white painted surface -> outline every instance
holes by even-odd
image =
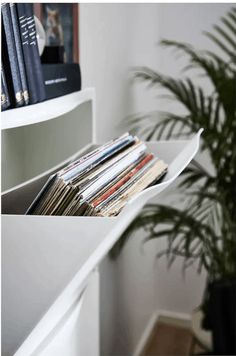
[[[2,265],[2,356],[8,356],[13,355],[27,337],[29,336],[24,345],[23,350],[33,350],[44,341],[78,298],[90,273],[96,265],[97,258],[102,258],[104,238],[113,227],[114,219],[100,219],[98,228],[98,219],[72,217],[44,217],[11,215],[2,217],[2,250],[3,254]]]
[[[153,313],[148,321],[148,322],[139,340],[135,350],[134,351],[133,356],[139,356],[142,354],[143,350],[149,339],[153,330],[153,329],[157,322],[159,317],[159,311],[157,311]]]
[[[169,165],[169,170],[162,182],[146,189],[130,200],[117,218],[83,217],[33,216],[25,215],[3,215],[2,245],[3,259],[3,342],[2,346],[3,356],[8,356],[15,352],[24,340],[30,334],[24,345],[22,350],[28,350],[42,343],[47,336],[74,302],[90,274],[107,254],[118,239],[146,202],[169,186],[189,163],[198,151],[201,130],[190,141],[184,141],[151,143],[147,144],[151,152],[162,157]],[[32,191],[32,182],[19,186],[16,191],[12,190],[5,194],[5,199],[11,202],[7,208],[8,213],[15,210],[17,202],[24,207],[23,199],[29,199],[27,192],[28,186],[32,200],[35,195],[36,185]],[[16,199],[18,192],[25,191],[20,200]],[[42,176],[34,180],[41,183]],[[27,351],[26,356],[31,353]],[[24,355],[24,351],[19,355]]]
[[[30,125],[57,118],[62,115],[66,114],[74,109],[78,106],[85,102],[94,100],[95,93],[93,88],[88,88],[77,92],[73,93],[60,97],[42,102],[37,104],[9,110],[2,112],[1,125],[2,130],[14,128],[24,126]]]
[[[10,110],[3,113],[3,123],[7,124],[11,122],[14,127],[2,131],[2,191],[6,190],[30,179],[58,164],[92,141],[95,137],[94,130],[95,112],[94,108],[95,104],[95,94],[94,89],[90,88],[77,93],[70,94],[63,97],[27,107]]]
[[[98,140],[105,140],[125,130],[123,120],[127,115],[150,110],[176,108],[177,113],[181,109],[169,101],[159,100],[154,90],[148,90],[141,84],[132,85],[130,68],[137,65],[147,65],[161,72],[171,75],[183,75],[179,70],[183,61],[178,61],[172,52],[160,48],[156,44],[163,38],[167,38],[191,43],[199,48],[213,49],[214,47],[208,39],[202,35],[202,30],[210,30],[212,26],[233,4],[214,3],[206,4],[80,4],[80,44],[83,84],[96,87],[97,95],[97,116]],[[145,253],[140,253],[142,237],[145,235],[141,232],[128,243],[120,257],[115,263],[107,259],[101,268],[102,301],[101,308],[102,323],[101,328],[102,338],[101,351],[102,355],[119,354],[120,350],[129,355],[134,350],[152,312],[158,308],[163,308],[177,312],[189,313],[200,302],[205,282],[205,274],[199,276],[195,269],[190,269],[184,279],[182,275],[182,260],[178,259],[171,270],[167,270],[164,258],[156,264],[153,249],[160,251],[161,243],[152,248],[145,247]],[[130,343],[126,339],[125,331],[128,324],[133,333],[133,337]],[[169,199],[164,193],[158,197],[164,200]],[[198,72],[193,77],[199,81]],[[205,158],[201,158],[202,162],[209,162]],[[205,81],[204,86],[210,88]],[[124,296],[121,301],[120,295]]]
[[[29,338],[20,348],[15,354],[14,356],[50,356],[54,355],[59,356],[63,356],[67,355],[74,356],[79,356],[88,355],[99,356],[99,275],[97,271],[94,271],[89,278],[84,289],[77,297],[75,301],[68,300],[69,308],[50,332],[42,341],[39,345]]]
[[[97,137],[100,142],[104,142],[124,131],[123,127],[118,129],[117,125],[126,114],[129,103],[129,87],[127,79],[129,75],[129,69],[127,65],[129,61],[130,31],[132,28],[130,21],[130,15],[132,12],[132,5],[114,4],[86,4],[82,3],[80,6],[80,57],[83,86],[87,87],[91,85],[96,88],[97,102]]]

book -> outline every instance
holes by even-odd
[[[7,109],[10,105],[10,99],[8,90],[6,80],[3,65],[2,63],[1,68],[1,109],[2,111]]]
[[[141,141],[135,136],[126,133],[120,137],[105,144],[78,159],[51,176],[32,203],[25,214],[42,215],[76,215],[99,216],[114,216],[118,215],[129,199],[134,195],[153,184],[155,184],[167,171],[167,165],[161,160],[148,151],[146,144]]]
[[[16,47],[15,42],[13,30],[13,26],[11,20],[10,6],[9,3],[2,3],[1,7],[2,11],[3,30],[2,32],[3,50],[7,51],[10,70],[10,73],[5,74],[11,76],[13,86],[14,94],[14,103],[16,107],[24,105],[24,100],[21,80],[19,67],[17,57]],[[4,47],[4,41],[6,45]]]
[[[45,86],[44,83],[42,71],[42,67],[39,52],[38,44],[36,34],[36,27],[34,17],[33,8],[33,4],[31,3],[25,3],[24,5],[27,22],[28,34],[30,53],[31,51],[31,61],[33,65],[34,69],[34,73],[36,84],[36,90],[38,101],[41,102],[45,100],[46,98]]]
[[[6,84],[4,84],[6,88],[7,86],[8,92],[10,107],[15,107],[15,94],[12,80],[11,71],[8,53],[7,49],[6,40],[4,35],[3,22],[2,25],[2,42],[1,61],[1,67],[3,75],[3,78]]]
[[[23,53],[20,34],[19,27],[18,17],[16,9],[16,4],[14,3],[10,3],[10,11],[12,24],[13,28],[14,40],[16,48],[17,59],[18,63],[20,76],[21,80],[23,97],[24,99],[25,105],[29,105],[29,97],[28,86],[26,76],[25,66],[24,62]]]
[[[25,66],[27,83],[28,87],[29,98],[29,102],[30,104],[34,104],[38,102],[39,100],[37,92],[37,82],[35,72],[36,72],[35,68],[35,64],[33,60],[32,53],[30,45],[29,36],[27,17],[24,3],[17,3],[16,6],[18,18],[20,36],[23,53],[23,57]]]
[[[75,92],[81,90],[81,77],[80,68],[79,64],[75,63],[71,63],[69,64],[42,64],[43,77],[44,79],[46,94],[46,99],[50,99]]]

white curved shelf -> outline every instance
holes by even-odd
[[[127,227],[148,201],[165,189],[174,181],[190,162],[197,153],[202,129],[189,141],[172,141],[147,143],[151,151],[157,156],[161,157],[169,166],[168,173],[161,183],[144,190],[129,201],[121,213],[116,217],[107,218],[95,217],[7,215],[2,215],[2,232],[3,272],[2,286],[3,294],[3,322],[4,326],[3,343],[4,355],[12,354],[19,356],[33,355],[35,348],[39,346],[56,327],[83,288],[90,274],[99,264],[119,238]],[[30,181],[6,192],[3,196],[3,212],[8,214],[17,213],[15,208],[16,202],[23,207],[24,199],[31,202],[42,183],[43,174]],[[37,298],[40,294],[43,298]]]
[[[54,119],[69,112],[73,110],[80,105],[95,98],[95,90],[92,88],[86,88],[86,89],[73,93],[65,95],[60,97],[36,104],[27,106],[20,108],[12,109],[2,112],[1,119],[1,129],[4,130],[35,124],[49,120]]]

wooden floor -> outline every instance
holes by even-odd
[[[170,324],[164,322],[158,321],[154,328],[152,333],[142,353],[142,356],[178,356],[176,355],[186,356],[190,354],[192,339],[192,335],[190,329],[186,327]]]

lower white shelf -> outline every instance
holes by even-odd
[[[169,171],[162,182],[143,191],[128,202],[119,216],[112,218],[90,217],[30,216],[22,215],[27,207],[46,179],[53,170],[3,194],[2,201],[2,210],[5,214],[2,218],[2,249],[3,253],[2,274],[2,300],[3,304],[2,323],[2,356],[13,354],[27,356],[33,354],[35,349],[55,326],[58,322],[58,318],[68,307],[68,301],[76,300],[84,287],[89,276],[119,238],[130,223],[137,215],[145,204],[152,198],[168,187],[178,176],[190,162],[198,151],[201,132],[200,130],[190,141],[178,141],[147,143],[151,151],[169,164]],[[31,349],[31,353],[22,353],[26,346],[27,350]]]

